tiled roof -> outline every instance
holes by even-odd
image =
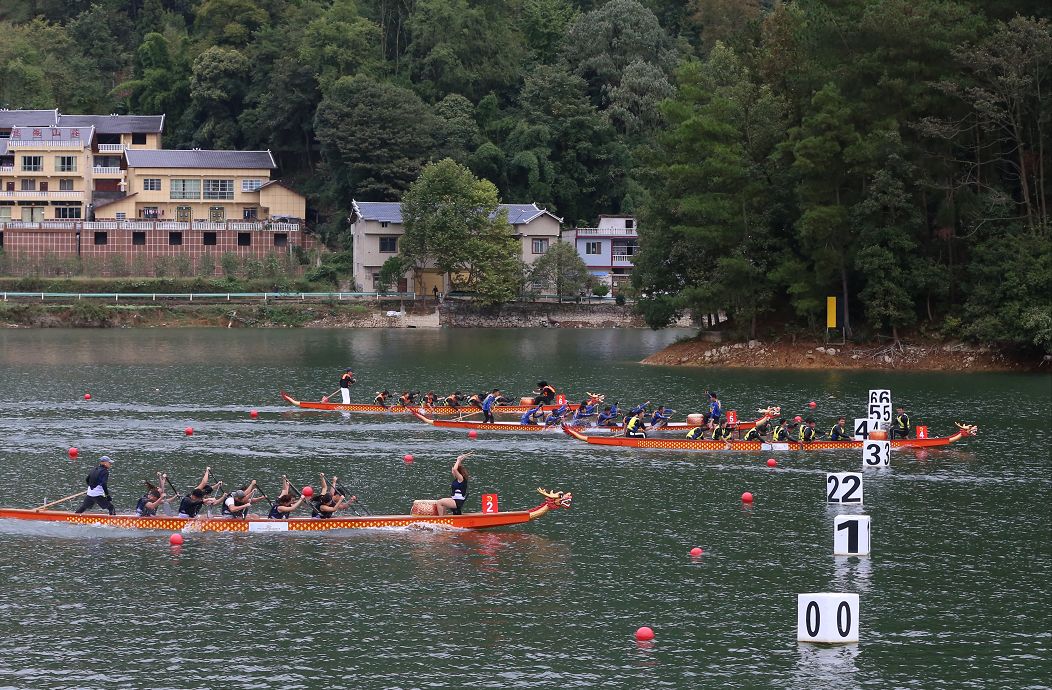
[[[2,109],[0,112],[0,128],[8,129],[17,126],[36,127],[43,126],[57,126],[58,110],[10,110]]]
[[[73,115],[59,114],[59,126],[84,127],[94,126],[98,134],[148,133],[162,133],[164,124],[164,115]]]
[[[356,201],[352,203],[355,214],[364,220],[397,223],[402,223],[401,206],[398,202],[360,202]],[[500,208],[507,210],[509,222],[513,225],[520,225],[528,223],[543,214],[548,214],[561,223],[561,218],[556,217],[535,204],[501,204]]]
[[[275,169],[276,165],[270,151],[236,151],[214,150],[130,150],[125,151],[128,167],[157,168],[204,168],[227,169]]]
[[[137,192],[119,198],[110,200],[98,204],[94,207],[96,211],[106,206],[123,201],[129,198],[136,196]]]

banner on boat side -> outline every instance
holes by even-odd
[[[494,493],[490,493],[481,495],[482,509],[481,513],[495,513],[499,512],[498,495]]]
[[[266,521],[248,521],[248,532],[281,532],[288,531],[288,524],[285,520]]]

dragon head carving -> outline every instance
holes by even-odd
[[[978,426],[976,425],[967,425],[956,422],[955,423],[958,428],[961,435],[965,437],[970,436],[977,436]]]
[[[557,492],[549,491],[543,488],[538,488],[538,493],[545,497],[549,509],[565,508],[568,509],[571,507],[572,493],[568,492]]]
[[[770,407],[757,409],[757,412],[765,417],[772,418],[779,416],[781,413],[781,406],[768,406]]]

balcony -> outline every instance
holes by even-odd
[[[67,140],[59,139],[9,139],[8,144],[8,149],[11,150],[22,148],[37,149],[83,149],[85,146],[85,141],[78,139]]]
[[[32,200],[43,199],[68,200],[78,200],[82,199],[84,195],[84,191],[72,190],[67,191],[53,190],[42,191],[38,190],[0,191],[0,199],[28,199]]]
[[[125,146],[122,144],[98,144],[97,147],[99,153],[121,153],[125,150]]]
[[[96,166],[92,168],[93,175],[98,176],[121,176],[123,172],[122,168],[118,167]]]
[[[638,237],[637,232],[635,228],[630,229],[622,228],[576,228],[577,237],[602,236],[633,237]]]
[[[14,166],[12,165],[0,165],[0,173],[7,173],[14,172]]]
[[[612,254],[612,265],[620,267],[629,266],[634,266],[633,260],[635,255],[629,254]]]

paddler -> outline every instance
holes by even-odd
[[[222,505],[221,513],[223,517],[246,519],[251,506],[263,500],[263,496],[253,497],[257,484],[256,480],[253,480],[242,489],[234,491],[225,498]]]
[[[455,409],[459,407],[462,400],[462,396],[461,391],[457,390],[456,391],[443,399],[443,401],[446,405],[454,408]]]
[[[109,470],[112,466],[112,459],[107,455],[103,455],[99,460],[97,465],[85,479],[88,487],[84,500],[81,505],[75,512],[79,514],[96,505],[108,511],[111,516],[116,514],[108,488],[107,484],[109,476]]]
[[[659,405],[653,412],[649,423],[652,430],[659,429],[667,424],[671,416],[676,411],[669,409],[667,411],[664,405]]]
[[[388,390],[384,389],[384,390],[377,392],[373,400],[374,404],[387,408],[388,406],[386,402],[387,398],[390,394]]]
[[[208,483],[211,467],[206,467],[203,477],[197,486],[187,495],[183,497],[180,503],[178,516],[183,517],[196,518],[204,505],[214,505],[221,502],[222,497],[209,497],[209,494],[218,489],[222,486],[222,481],[218,482],[215,489]]]
[[[743,437],[743,441],[762,441],[764,436],[769,432],[770,429],[771,417],[764,416],[756,423],[754,427],[748,430]]]
[[[527,411],[520,419],[520,425],[531,425],[543,423],[544,414],[542,405],[536,405],[536,406]]]
[[[690,440],[703,440],[706,431],[706,427],[702,426],[691,428],[686,435],[686,438]]]
[[[428,391],[422,398],[422,405],[427,408],[432,408],[436,405],[437,399],[436,394],[432,391]]]
[[[147,482],[148,488],[147,492],[138,501],[135,510],[135,514],[140,517],[149,517],[156,516],[158,507],[165,501],[166,497],[163,487],[163,480],[160,488],[151,485]]]
[[[589,418],[596,416],[596,406],[587,399],[581,402],[571,419],[571,424],[578,426],[585,426]]]
[[[646,438],[645,425],[643,418],[643,412],[640,410],[628,418],[625,427],[625,436],[632,438]]]
[[[492,409],[500,396],[500,390],[495,388],[485,398],[480,406],[483,412],[483,423],[493,423],[495,422]]]
[[[419,393],[411,391],[403,391],[398,400],[400,405],[407,408],[415,406],[415,396]]]
[[[597,426],[604,427],[615,427],[619,425],[616,419],[618,412],[618,402],[615,402],[612,406],[608,405],[597,415]]]
[[[892,438],[909,438],[912,427],[909,416],[905,412],[904,407],[900,405],[895,408],[897,412],[892,429]]]
[[[780,418],[772,433],[772,442],[790,442],[790,434],[788,429],[787,420],[784,418]]]
[[[816,440],[817,436],[817,432],[815,427],[816,423],[813,418],[808,418],[805,423],[801,424],[799,428],[798,441],[803,444],[810,443]]]
[[[268,515],[269,519],[288,519],[291,513],[302,505],[306,498],[301,493],[295,501],[292,500],[290,483],[287,478],[283,478],[283,487]]]
[[[853,440],[851,436],[847,433],[846,426],[846,418],[842,416],[839,417],[837,422],[830,430],[828,436],[830,441],[842,441]]]
[[[733,439],[733,430],[729,427],[724,419],[720,419],[719,423],[713,428],[711,439],[718,441],[729,441]]]
[[[556,389],[545,381],[543,380],[537,383],[538,389],[532,392],[536,395],[533,401],[535,405],[549,405],[554,401],[556,393]]]
[[[561,423],[563,417],[568,411],[568,406],[564,404],[552,411],[545,420],[544,423],[545,427],[552,427],[560,423]]]
[[[356,382],[353,372],[350,368],[347,368],[340,379],[340,391],[342,398],[342,404],[350,404],[350,386]]]
[[[436,505],[439,516],[445,515],[447,510],[456,515],[462,514],[462,507],[468,495],[468,472],[463,463],[471,454],[464,454],[457,457],[451,471],[453,478],[451,485],[451,497],[437,500]]]

